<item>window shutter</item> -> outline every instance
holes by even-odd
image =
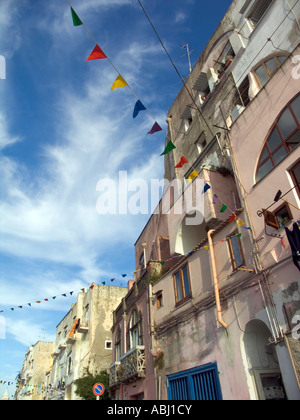
[[[256,25],[260,20],[267,9],[273,1],[274,0],[257,0],[254,5],[250,13],[249,12],[248,18]]]
[[[266,225],[270,226],[277,229],[279,228],[279,224],[277,218],[275,214],[269,211],[265,210],[263,210],[264,217]]]

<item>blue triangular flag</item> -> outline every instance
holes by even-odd
[[[139,112],[145,110],[146,110],[145,106],[142,104],[140,100],[138,100],[135,105],[135,107],[133,113],[133,118],[136,118]]]
[[[203,195],[207,190],[211,188],[209,184],[206,183],[202,192]]]
[[[127,276],[127,274],[122,274],[122,276],[123,278]]]

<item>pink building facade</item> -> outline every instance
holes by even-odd
[[[135,244],[136,278],[123,303],[116,311],[113,330],[115,359],[111,369],[111,389],[113,398],[173,400],[300,400],[300,348],[298,320],[300,316],[300,272],[297,266],[298,245],[292,247],[289,237],[297,233],[300,210],[299,166],[300,158],[300,72],[296,66],[300,61],[299,34],[300,3],[292,0],[288,8],[284,0],[238,0],[233,2],[201,55],[167,115],[168,131],[166,142],[172,141],[176,148],[165,156],[165,177],[170,183],[158,207],[164,212],[154,213]],[[142,372],[118,377],[118,366],[141,347],[142,355]],[[142,327],[144,340],[136,341],[136,350],[131,348],[132,313],[135,309],[138,315],[134,317]],[[175,168],[183,155],[189,164]],[[191,207],[185,206],[186,196],[191,197]],[[193,170],[197,175],[191,178]]]

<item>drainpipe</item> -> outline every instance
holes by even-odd
[[[149,281],[148,289],[149,297],[149,317],[150,327],[151,345],[151,349],[155,348],[154,347],[154,330],[153,311],[153,306],[152,308],[153,302],[153,296],[152,285]],[[146,251],[146,245],[148,245],[144,242],[142,244],[144,255],[144,266],[145,270],[147,268]]]
[[[216,230],[212,229],[208,231],[208,238],[210,254],[211,263],[213,280],[215,296],[217,311],[217,319],[220,325],[221,325],[226,329],[228,328],[227,324],[223,321],[220,301],[219,290],[219,286],[218,282],[216,266],[214,250],[213,245],[212,237]]]

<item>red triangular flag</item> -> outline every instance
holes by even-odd
[[[101,49],[98,44],[97,44],[94,49],[90,55],[86,60],[86,62],[90,60],[100,59],[104,59],[107,58],[103,51]]]
[[[228,223],[232,222],[237,219],[237,216],[235,214],[231,214],[233,215],[228,219]]]
[[[185,165],[184,164],[188,163],[188,162],[184,156],[182,156],[179,163],[174,167],[177,168],[181,168]]]
[[[162,129],[156,121],[152,128],[147,134],[153,134],[159,131],[162,131]]]

